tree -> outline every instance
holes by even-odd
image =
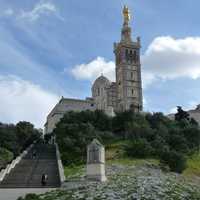
[[[61,156],[63,163],[67,165],[75,163],[81,163],[85,162],[86,158],[86,148],[90,141],[95,138],[99,138],[95,131],[94,127],[89,123],[79,123],[67,124],[59,123],[54,131],[55,136],[56,134],[56,139],[58,143],[61,152]]]
[[[86,156],[86,146],[93,138],[97,138],[106,145],[112,144],[113,141],[127,139],[130,141],[124,148],[127,156],[140,158],[151,157],[153,156],[160,159],[168,164],[172,170],[181,171],[184,164],[185,156],[194,151],[198,150],[200,138],[200,132],[199,127],[182,117],[180,121],[173,121],[164,116],[162,113],[145,114],[137,114],[131,111],[127,111],[118,113],[112,118],[108,117],[104,112],[100,111],[90,112],[92,111],[72,112],[67,112],[57,125],[53,134],[56,135],[57,140],[60,149],[63,162],[67,165],[75,163],[81,163],[85,162]],[[165,160],[163,154],[167,156]],[[188,116],[184,114],[183,116]]]
[[[14,156],[12,152],[4,148],[0,148],[0,170],[5,167],[8,162],[12,161],[12,160]]]
[[[186,141],[190,149],[194,150],[198,150],[200,145],[200,129],[197,127],[193,126],[189,126],[185,128],[182,131],[183,134],[186,139]]]
[[[163,152],[160,158],[161,163],[166,164],[169,166],[170,170],[175,172],[180,173],[186,168],[186,157],[182,154],[175,151],[165,151],[167,152]]]
[[[150,113],[146,114],[145,119],[146,117],[146,119],[149,123],[151,127],[151,128],[156,129],[157,129],[161,126],[164,126],[168,127],[174,122],[170,120],[170,119],[163,115],[163,113],[157,112],[152,114]]]
[[[188,122],[189,118],[189,114],[185,111],[183,110],[181,106],[177,106],[177,113],[175,115],[175,119],[176,121],[187,120]]]
[[[128,156],[136,158],[145,158],[152,155],[154,151],[155,150],[151,147],[150,143],[146,142],[148,141],[144,139],[135,139],[137,140],[132,140],[129,144],[125,146],[125,151]]]
[[[39,139],[41,135],[41,134],[38,130],[34,129],[34,125],[29,122],[23,121],[16,123],[16,132],[18,140],[18,142],[20,145],[21,146],[21,150],[26,148],[28,146],[35,140]]]
[[[193,127],[194,126],[198,127],[199,125],[197,121],[193,118],[190,119],[190,123]]]

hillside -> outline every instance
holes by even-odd
[[[106,166],[106,173],[108,181],[104,183],[87,182],[84,180],[85,172],[85,165],[71,166],[65,167],[65,173],[67,180],[61,189],[37,196],[35,195],[28,195],[26,200],[59,200],[63,199],[78,200],[100,200],[129,199],[158,200],[156,199],[164,200],[168,199],[173,200],[200,200],[200,176],[196,176],[200,174],[200,155],[196,155],[187,161],[188,165],[187,169],[183,173],[182,175],[161,169],[159,160],[153,159],[132,159],[123,157],[123,152],[119,150],[124,144],[124,142],[118,142],[106,148],[106,157],[107,161]]]
[[[199,154],[200,132],[198,125],[194,120],[187,119],[180,113],[178,113],[178,119],[173,122],[161,113],[145,114],[137,114],[130,111],[122,113],[117,113],[115,117],[111,118],[100,111],[91,112],[87,111],[78,113],[72,112],[66,113],[57,126],[52,135],[56,135],[57,142],[61,153],[61,157],[65,168],[65,174],[68,180],[64,184],[62,189],[39,196],[31,196],[34,198],[27,197],[26,200],[39,199],[49,200],[58,199],[86,199],[90,200],[94,199],[98,200],[105,199],[126,199],[141,200],[139,199],[164,200],[199,200],[200,198],[200,158]],[[85,174],[86,152],[86,148],[93,138],[97,138],[105,146],[106,152],[106,174],[109,180],[104,183],[87,182],[84,178]]]
[[[104,183],[87,182],[83,180],[84,173],[85,171],[84,167],[80,167],[73,169],[74,173],[71,173],[70,178],[68,175],[68,182],[65,183],[62,189],[37,196],[31,199],[27,198],[27,200],[59,200],[63,199],[78,200],[98,200],[133,199],[154,200],[161,199],[192,200],[200,200],[200,179],[193,180],[181,175],[175,173],[167,172],[163,172],[159,167],[157,161],[153,160],[116,160],[112,162],[108,162],[106,170],[107,172],[108,181]]]

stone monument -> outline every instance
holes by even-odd
[[[88,180],[97,181],[98,181],[102,182],[107,180],[107,179],[105,175],[105,150],[103,145],[96,139],[95,139],[88,145],[87,150],[87,172],[87,176],[86,176]]]

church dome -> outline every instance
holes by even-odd
[[[102,75],[96,79],[93,84],[92,88],[96,87],[97,86],[104,85],[105,86],[109,86],[111,83],[107,77],[106,79],[106,77]]]

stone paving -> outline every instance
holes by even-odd
[[[51,188],[33,188],[29,189],[25,188],[20,188],[22,189],[0,189],[0,200],[16,200],[17,198],[21,196],[25,196],[25,194],[32,193],[40,194],[51,191],[51,190],[55,190]]]

